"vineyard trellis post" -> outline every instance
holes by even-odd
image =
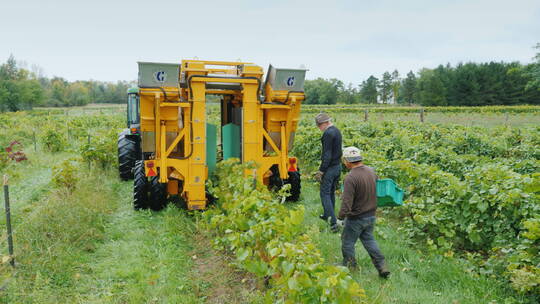
[[[420,120],[423,124],[424,120],[424,109],[422,109],[424,108],[420,109]]]
[[[91,141],[91,136],[89,132],[87,135],[88,146],[90,147]],[[90,170],[91,166],[90,159],[88,162],[88,170]]]
[[[33,130],[33,140],[34,152],[37,152],[37,148],[36,137],[36,133],[34,128]]]
[[[13,250],[13,243],[12,232],[10,212],[9,192],[8,177],[9,176],[5,175],[4,174],[3,181],[5,205],[6,223],[7,231],[8,251],[10,259],[10,263],[12,267],[15,267],[15,262]]]
[[[364,112],[364,122],[367,122],[368,120],[368,109],[365,109]]]

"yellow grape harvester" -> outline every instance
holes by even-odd
[[[139,62],[138,88],[128,90],[128,103],[127,128],[120,133],[118,143],[120,176],[124,179],[134,178],[134,208],[161,210],[171,197],[181,198],[190,210],[201,210],[207,207],[209,196],[206,190],[206,182],[213,172],[218,161],[236,157],[242,162],[254,162],[257,169],[246,171],[244,175],[272,188],[279,188],[287,183],[291,185],[289,200],[298,201],[301,187],[297,159],[289,155],[299,120],[301,104],[305,97],[304,90],[305,69],[283,69],[270,66],[265,77],[261,67],[250,63],[195,60],[182,60],[181,64]],[[208,115],[213,110],[219,110],[219,127],[209,122]]]

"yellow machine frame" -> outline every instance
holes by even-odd
[[[255,172],[245,172],[250,176],[255,175],[258,182],[268,184],[268,176],[272,174],[269,169],[274,165],[278,165],[280,178],[287,179],[289,170],[296,170],[296,159],[289,157],[289,144],[298,124],[301,103],[304,99],[304,93],[299,91],[274,91],[270,85],[262,86],[263,69],[251,63],[193,60],[183,60],[180,69],[180,87],[146,88],[139,89],[140,105],[141,131],[154,133],[155,151],[150,159],[145,161],[145,171],[147,176],[159,175],[159,183],[167,183],[168,194],[181,194],[187,202],[188,209],[205,209],[207,205],[205,183],[208,178],[208,169],[206,165],[206,95],[211,94],[224,96],[222,103],[230,102],[242,108],[242,121],[241,162],[253,161],[259,166]],[[208,88],[211,83],[228,84],[236,84],[238,89],[222,89]],[[279,142],[270,136],[270,132],[279,133]],[[264,100],[260,100],[261,89],[264,89]],[[270,146],[272,151],[265,150],[265,145]]]

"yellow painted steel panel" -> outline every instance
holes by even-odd
[[[271,166],[278,165],[281,178],[287,178],[288,172],[289,152],[298,123],[301,103],[305,98],[303,92],[290,92],[286,90],[275,91],[268,85],[264,86],[265,100],[261,100],[259,85],[262,81],[262,68],[248,63],[194,60],[183,60],[180,66],[180,79],[179,87],[166,87],[162,90],[153,88],[140,88],[141,129],[143,133],[143,148],[153,147],[155,153],[154,166],[162,172],[169,172],[159,179],[168,183],[169,194],[180,193],[187,201],[189,209],[206,209],[206,191],[205,184],[208,177],[208,169],[206,163],[206,94],[222,94],[227,103],[233,104],[238,114],[231,122],[232,117],[222,116],[224,123],[240,123],[242,162],[252,161],[259,165],[258,169],[248,171],[245,175],[255,176],[259,182],[263,182],[263,177],[267,175]],[[220,84],[240,84],[224,90],[214,89],[207,83]],[[273,153],[265,152],[264,141]],[[177,180],[182,180],[182,188],[178,189]],[[172,143],[180,145],[171,150]]]

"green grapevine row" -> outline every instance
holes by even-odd
[[[233,253],[236,257],[237,266],[267,280],[271,287],[266,295],[271,303],[357,303],[366,299],[364,291],[350,276],[346,267],[330,266],[325,264],[319,251],[305,232],[304,217],[304,210],[302,206],[290,209],[279,202],[273,194],[259,184],[255,190],[252,180],[244,178],[243,172],[251,169],[246,165],[236,164],[234,160],[221,162],[218,171],[219,184],[211,190],[218,198],[218,205],[203,214],[203,227],[214,234],[216,248]]]
[[[118,131],[124,126],[122,114],[108,115],[76,116],[54,115],[35,115],[34,111],[29,112],[21,112],[0,114],[0,170],[12,163],[8,158],[5,149],[13,142],[20,142],[24,151],[28,152],[32,150],[34,145],[49,152],[57,152],[74,150],[87,162],[97,163],[102,166],[108,166],[116,163],[116,140]]]
[[[390,177],[406,189],[409,195],[401,214],[404,222],[404,229],[412,239],[425,242],[431,248],[451,256],[455,252],[478,252],[490,257],[482,261],[485,267],[504,264],[502,273],[508,276],[517,290],[534,292],[539,290],[540,284],[532,285],[523,283],[523,277],[531,277],[540,281],[540,259],[538,255],[539,242],[534,228],[540,217],[540,201],[538,197],[540,177],[538,173],[540,136],[537,128],[512,129],[508,128],[486,129],[477,127],[445,126],[415,123],[394,123],[370,124],[351,121],[337,125],[342,129],[345,145],[355,145],[362,149],[367,163],[375,168],[381,177]],[[308,124],[301,124],[295,140],[295,153],[302,156],[301,164],[309,170],[315,168],[320,154],[319,130]]]

